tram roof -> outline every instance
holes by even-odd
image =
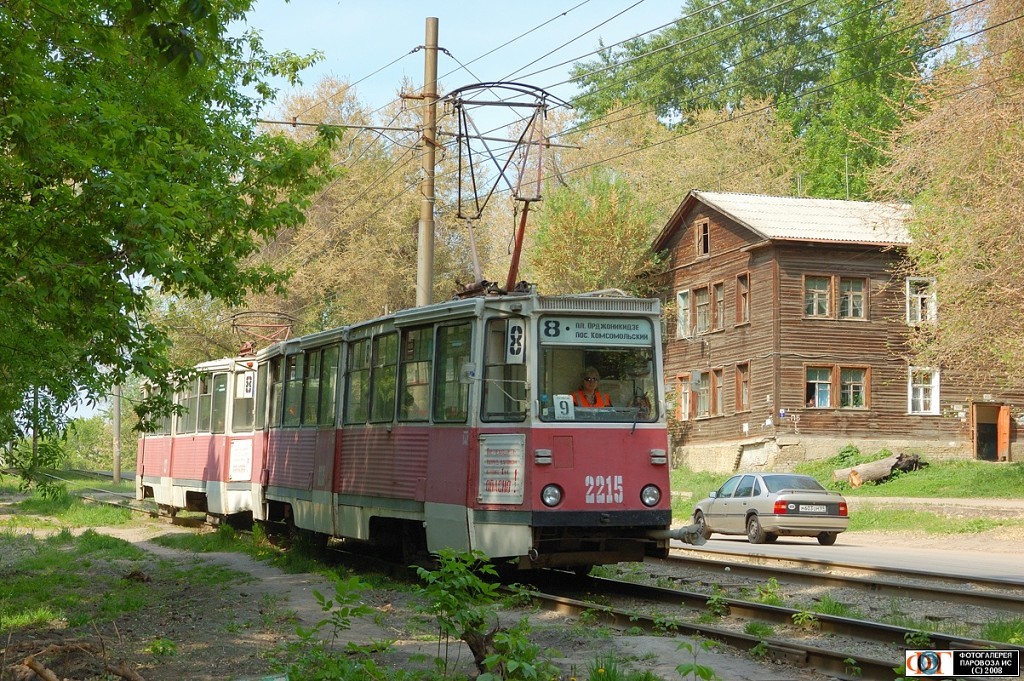
[[[444,320],[479,316],[485,308],[505,309],[512,312],[528,312],[532,310],[547,312],[605,314],[660,314],[660,300],[653,298],[639,298],[627,295],[616,288],[598,291],[572,294],[546,296],[531,292],[448,300],[424,306],[404,309],[387,315],[341,327],[315,332],[272,344],[258,353],[261,358],[290,353],[296,350],[319,346],[347,339],[354,335],[362,335],[366,329],[378,325],[393,325],[400,328]]]

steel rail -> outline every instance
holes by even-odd
[[[702,610],[706,610],[711,595],[589,576],[582,578],[552,571],[546,575],[550,579],[544,583],[572,592],[582,590]],[[815,627],[819,632],[890,644],[905,649],[908,635],[920,637],[921,631],[882,623],[818,613],[814,613]],[[716,596],[717,601],[728,606],[729,615],[744,619],[790,624],[801,611],[796,609]],[[847,665],[836,662],[857,656],[849,651],[837,652],[805,646],[801,642],[767,637],[764,642],[773,650],[806,650],[806,660],[816,668],[833,673],[843,671]],[[941,649],[981,650],[991,648],[1024,650],[1022,646],[962,637],[929,631],[930,647]],[[731,644],[746,650],[758,644],[762,639],[703,624],[692,624],[674,621],[672,626],[691,632],[700,632],[712,638],[719,638],[718,631],[725,632],[731,637],[739,637],[738,642],[722,638]],[[884,667],[889,675],[901,661],[856,660],[865,678],[887,678],[866,673],[870,666],[879,671]],[[585,609],[604,612],[606,606],[579,601]],[[620,616],[616,613],[616,623],[623,623],[637,617],[634,612]]]
[[[735,560],[765,566],[771,563],[814,567],[827,570],[838,569],[860,572],[869,575],[889,576],[955,584],[963,583],[965,576],[910,568],[894,568],[841,561],[768,555],[761,553],[752,554],[702,547],[687,546],[682,553],[672,553],[668,560],[688,560],[712,563],[718,561]],[[985,588],[1024,592],[1024,580],[970,576],[970,581],[974,584]],[[720,557],[721,558],[702,558],[695,554]],[[737,563],[728,563],[735,570]]]
[[[765,654],[770,659],[802,667],[811,667],[831,674],[838,678],[852,681],[867,678],[881,679],[893,677],[894,668],[902,665],[892,661],[857,657],[848,653],[843,653],[771,637],[762,638],[707,624],[694,624],[674,620],[671,625],[676,633],[715,640],[738,649],[749,651],[762,644],[766,645]],[[664,632],[664,620],[628,611],[557,595],[528,590],[529,595],[543,607],[553,612],[577,616],[586,611],[610,624],[625,627],[640,627],[647,631]]]
[[[869,591],[874,594],[902,598],[941,601],[1007,611],[1024,615],[1024,594],[1011,592],[1024,587],[1014,583],[1004,583],[999,580],[969,579],[971,585],[994,589],[1005,589],[1001,592],[967,590],[941,586],[897,582],[885,579],[839,575],[802,570],[794,568],[690,557],[670,556],[667,560],[675,567],[683,565],[697,569],[718,572],[727,567],[732,575],[765,579],[773,576],[790,583],[838,588],[851,588]],[[944,582],[953,580],[936,580],[931,577],[932,573],[884,569],[882,573],[891,577],[909,578]],[[873,569],[860,566],[861,571],[869,572]],[[856,569],[851,566],[842,569]],[[962,577],[958,583],[966,581]]]

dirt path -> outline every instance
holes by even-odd
[[[146,681],[220,681],[224,679],[267,679],[271,673],[270,657],[285,643],[296,640],[295,626],[311,627],[325,617],[313,594],[315,589],[331,598],[335,588],[326,578],[310,574],[289,574],[239,553],[194,554],[167,548],[152,541],[160,535],[194,531],[154,521],[123,527],[94,529],[127,541],[145,551],[148,557],[140,572],[173,576],[175,569],[193,568],[189,574],[211,576],[185,583],[169,576],[147,582],[147,587],[159,591],[159,607],[119,618],[114,626],[94,632],[113,653],[126,659]],[[610,654],[638,669],[646,669],[666,680],[680,678],[675,666],[692,660],[678,648],[680,638],[628,635],[612,628],[579,622],[561,615],[536,611],[504,611],[495,615],[506,626],[525,616],[531,621],[531,641],[553,652],[553,661],[569,676],[574,669],[578,678],[587,678],[586,671],[600,654]],[[417,589],[400,586],[376,587],[363,592],[363,600],[374,609],[374,616],[355,620],[341,639],[363,645],[381,641],[394,641],[381,663],[396,668],[431,668],[434,657],[447,657],[453,670],[469,675],[474,671],[469,652],[458,641],[439,646],[434,621],[417,610]],[[723,679],[821,681],[827,677],[791,667],[755,662],[741,652],[701,652],[697,662],[710,667]],[[1021,547],[1022,531],[993,530],[987,533],[950,537],[950,541],[968,551]],[[850,533],[850,537],[876,545],[906,543],[905,533]],[[152,654],[153,641],[173,641],[174,654]],[[59,640],[60,632],[50,631],[27,643],[40,644],[45,637]],[[225,568],[237,574],[229,582],[219,581]]]

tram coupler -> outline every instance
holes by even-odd
[[[692,524],[673,529],[657,530],[649,530],[647,534],[650,538],[657,539],[667,539],[680,541],[691,545],[700,546],[706,543],[706,539],[703,534],[702,527],[697,524]]]

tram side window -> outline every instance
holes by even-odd
[[[235,371],[234,378],[234,394],[232,400],[232,432],[253,431],[254,406],[256,401],[256,371]]]
[[[344,420],[346,424],[366,423],[369,405],[370,349],[370,343],[369,338],[353,342],[349,354],[349,360]]]
[[[303,370],[303,354],[294,354],[285,358],[284,371],[284,417],[283,426],[297,426],[300,422],[300,414],[302,398]]]
[[[157,416],[152,418],[152,423],[153,427],[147,431],[148,435],[171,435],[171,414]],[[160,390],[154,386],[144,385],[142,389],[144,398],[149,398],[160,394]]]
[[[213,377],[212,412],[212,419],[211,432],[216,433],[226,433],[227,402],[227,382],[228,375],[225,373],[217,373]]]
[[[485,359],[484,380],[482,388],[483,419],[489,421],[520,421],[525,419],[527,402],[525,392],[526,365],[523,360],[525,349],[523,334],[525,323],[521,320],[493,319],[488,322],[485,340]]]
[[[198,389],[197,385],[199,377],[192,379],[180,399],[185,408],[185,412],[183,416],[179,418],[180,433],[195,433],[197,420],[198,408]]]
[[[319,420],[320,425],[332,425],[335,421],[335,414],[336,392],[340,350],[339,346],[333,346],[324,349],[321,367],[322,372],[319,401],[320,401]]]
[[[318,423],[319,393],[320,389],[321,349],[306,351],[303,384],[303,403],[301,424],[306,425],[314,425]]]
[[[400,372],[401,400],[399,408],[399,421],[426,421],[429,414],[430,392],[430,381],[433,352],[433,329],[428,327],[404,332],[402,343]]]
[[[198,384],[198,399],[197,430],[200,432],[211,432],[212,385],[212,378],[210,374],[204,374],[199,377]]]
[[[270,415],[269,422],[271,426],[277,426],[281,424],[282,398],[283,359],[279,357],[274,359],[270,367],[270,372],[272,379],[269,396],[270,402]]]
[[[393,333],[375,337],[373,341],[373,359],[370,422],[382,422],[394,419],[397,375],[398,335]]]
[[[467,323],[461,325],[438,327],[437,332],[435,373],[433,405],[433,417],[436,422],[465,422],[468,414],[469,385],[461,382],[462,367],[471,360],[471,325]]]
[[[265,428],[266,424],[266,413],[268,397],[268,365],[265,363],[261,363],[258,368],[255,379],[255,398],[256,402],[255,407],[255,426],[257,430],[261,430]]]

